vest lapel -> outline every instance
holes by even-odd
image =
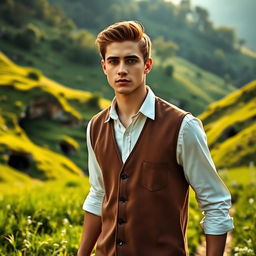
[[[143,136],[144,132],[147,127],[149,122],[149,118],[147,117],[146,121],[138,138],[133,148],[125,162],[126,163],[123,163],[121,153],[118,147],[117,142],[115,137],[114,124],[113,120],[110,121],[111,129],[111,135],[113,143],[115,146],[115,150],[117,154],[120,164],[121,164],[123,168],[130,159],[134,153],[135,149],[136,151],[137,146],[140,142],[140,141]]]

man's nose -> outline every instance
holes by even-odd
[[[118,75],[122,76],[127,74],[127,68],[125,64],[126,63],[123,63],[121,62],[118,69]]]

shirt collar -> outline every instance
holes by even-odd
[[[138,112],[139,113],[141,113],[147,117],[153,120],[155,120],[155,95],[151,89],[151,88],[147,86],[147,91],[148,89],[147,95],[145,99]],[[105,123],[109,121],[110,121],[110,119],[116,120],[118,119],[118,115],[116,111],[116,99],[115,97],[112,101],[109,111],[109,113],[105,121]]]

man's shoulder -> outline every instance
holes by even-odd
[[[160,110],[164,111],[165,114],[170,113],[168,114],[173,114],[186,115],[190,113],[173,104],[161,98],[156,96],[156,107]]]
[[[91,123],[94,122],[102,120],[105,121],[109,115],[110,107],[109,107],[107,108],[106,108],[102,110],[93,116],[90,121]]]

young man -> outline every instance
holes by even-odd
[[[104,110],[93,117],[88,126],[87,133],[87,141],[89,156],[89,171],[91,188],[83,207],[85,211],[83,232],[78,256],[89,256],[97,241],[96,256],[186,256],[186,233],[189,185],[195,190],[200,209],[204,212],[205,216],[201,223],[206,234],[207,250],[207,256],[218,256],[223,255],[226,239],[226,233],[233,228],[232,218],[228,215],[231,204],[230,193],[218,176],[208,150],[205,134],[199,120],[190,114],[155,96],[151,89],[146,84],[146,76],[152,68],[152,59],[150,58],[151,44],[150,38],[145,34],[142,26],[135,21],[126,21],[111,25],[100,33],[96,39],[102,59],[102,67],[109,84],[115,92],[115,97],[110,108]]]

